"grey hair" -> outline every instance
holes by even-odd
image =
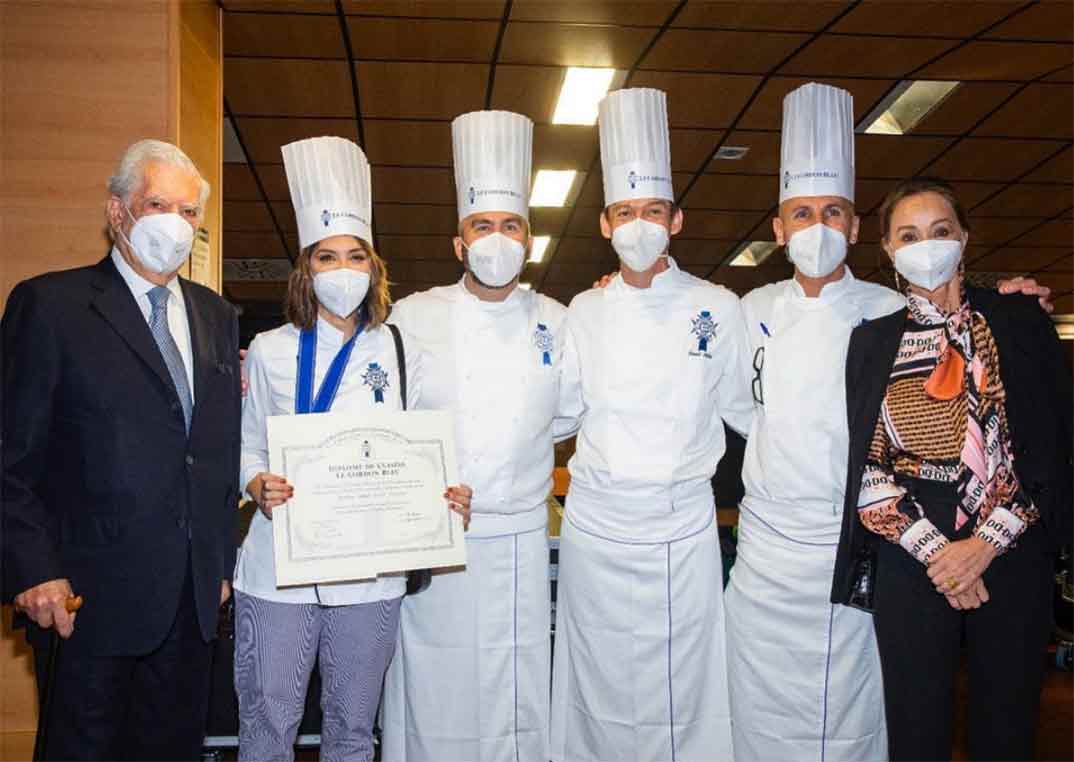
[[[179,167],[197,175],[200,181],[199,207],[203,212],[210,193],[210,186],[196,166],[182,150],[173,144],[147,138],[129,146],[124,153],[115,172],[110,178],[108,184],[108,191],[127,203],[133,193],[141,189],[144,181],[144,163],[154,161]]]

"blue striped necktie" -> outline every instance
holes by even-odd
[[[168,326],[167,313],[167,304],[170,292],[166,286],[156,286],[147,293],[152,309],[149,322],[150,328],[171,377],[182,407],[186,429],[189,434],[192,411],[192,399],[185,367],[182,357]]]

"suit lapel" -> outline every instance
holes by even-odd
[[[141,360],[160,380],[173,396],[178,399],[174,386],[159,349],[151,333],[147,322],[129,289],[116,269],[109,256],[98,264],[96,276],[92,283],[95,292],[90,304],[111,326]]]
[[[198,418],[199,401],[206,399],[209,374],[215,370],[215,357],[212,345],[213,330],[206,316],[208,311],[199,309],[194,291],[186,280],[180,278],[180,284],[184,299],[191,338],[194,387],[194,407],[191,424],[192,431]]]

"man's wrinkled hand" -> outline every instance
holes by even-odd
[[[47,581],[28,589],[16,596],[14,601],[16,609],[25,613],[39,626],[45,629],[55,628],[60,637],[67,639],[73,634],[76,612],[67,610],[67,601],[74,596],[69,580],[62,578]]]
[[[1020,293],[1038,298],[1041,308],[1050,314],[1054,311],[1054,305],[1050,300],[1052,290],[1048,287],[1040,285],[1032,277],[1017,276],[1017,277],[998,281],[997,288],[1000,293],[1006,295]]]

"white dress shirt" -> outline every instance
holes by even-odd
[[[192,404],[194,400],[193,362],[191,338],[185,301],[178,276],[174,276],[166,285],[170,293],[167,303],[167,319],[170,332],[177,346],[185,367]],[[130,289],[148,325],[152,308],[148,293],[157,286],[135,272],[123,257],[117,247],[113,246],[111,253],[112,260],[123,279]]]
[[[571,484],[567,504],[567,515],[577,527],[603,537],[628,542],[666,542],[700,530],[713,518],[711,479],[726,447],[723,423],[744,434],[750,429],[753,407],[749,389],[747,339],[738,298],[728,290],[685,273],[669,258],[670,268],[654,278],[650,289],[631,288],[620,276],[603,289],[592,289],[577,296],[569,307],[564,355],[565,377],[580,377],[577,406],[584,412],[575,454],[570,461]]]
[[[300,330],[290,323],[257,335],[250,345],[244,364],[250,385],[243,403],[241,465],[240,478],[243,489],[258,473],[269,471],[266,417],[276,415],[293,415]],[[276,588],[272,522],[259,510],[255,514],[246,538],[239,552],[234,578],[235,588],[249,595],[276,602],[347,605],[400,597],[405,589],[405,574],[386,575],[374,580]],[[392,411],[401,409],[399,377],[395,346],[389,329],[383,325],[358,335],[330,411],[355,412],[377,407]],[[326,321],[318,319],[313,391],[315,396],[333,360],[343,344],[343,334]],[[412,338],[403,335],[407,380],[407,409],[418,408],[424,374],[422,356]],[[362,377],[371,363],[376,363],[388,374],[388,385],[383,391],[383,402],[376,402],[373,388],[365,383]]]
[[[394,305],[390,320],[414,336],[426,354],[427,370],[422,399],[423,406],[454,411],[459,480],[473,488],[472,517],[468,537],[484,537],[523,532],[544,526],[547,520],[546,499],[552,487],[553,442],[571,436],[577,427],[576,417],[563,414],[560,403],[562,365],[563,325],[567,309],[548,297],[516,287],[502,303],[478,300],[461,282],[408,296]]]

